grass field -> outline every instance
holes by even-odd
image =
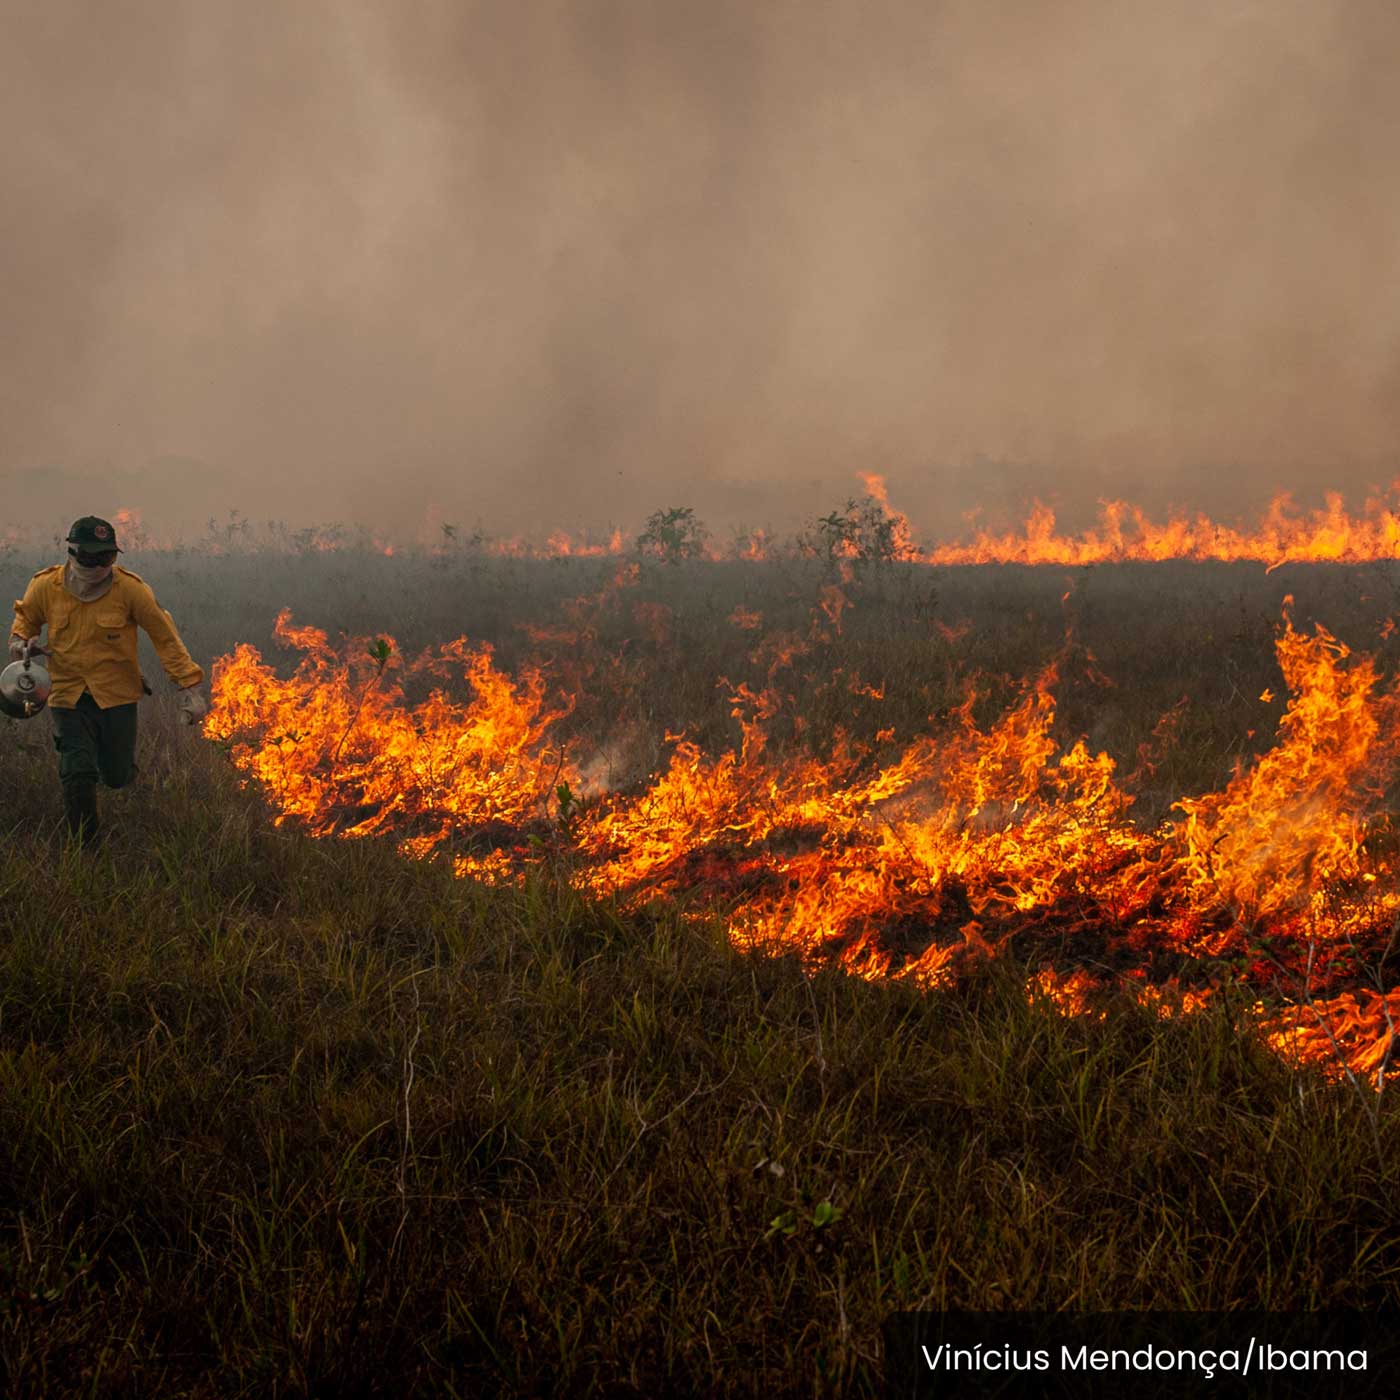
[[[180,727],[152,659],[139,787],[102,796],[111,841],[96,855],[64,848],[48,719],[0,725],[0,1197],[0,1388],[11,1395],[399,1395],[409,1393],[878,1393],[883,1319],[901,1308],[1377,1308],[1400,1303],[1400,1135],[1391,1092],[1284,1062],[1251,1033],[1242,1003],[1221,995],[1199,1015],[1164,1021],[1124,997],[1104,1018],[1065,1016],[1025,992],[1035,956],[1016,947],[934,991],[733,950],[721,907],[586,897],[541,865],[516,886],[455,879],[446,861],[404,859],[393,837],[319,841],[274,817],[219,747]],[[771,728],[775,747],[823,752],[838,733],[914,737],[976,690],[979,716],[1004,711],[1025,679],[1059,656],[1055,734],[1107,751],[1128,774],[1139,822],[1157,824],[1179,797],[1216,788],[1273,742],[1283,685],[1273,646],[1287,594],[1299,629],[1320,623],[1393,676],[1399,655],[1400,568],[1165,564],[1078,569],[879,567],[845,583],[836,621],[819,604],[831,577],[814,561],[656,564],[610,593],[617,562],[333,553],[133,556],[202,664],[250,641],[272,660],[275,615],[358,637],[392,636],[404,654],[461,635],[492,643],[507,672],[534,656],[577,699],[561,730],[622,788],[661,766],[668,730],[713,751],[736,744],[732,688],[777,677],[788,701]],[[43,559],[6,561],[12,597]],[[1152,737],[1176,710],[1170,744]],[[801,645],[777,667],[779,638]]]

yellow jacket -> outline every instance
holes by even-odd
[[[74,709],[85,687],[102,709],[138,701],[144,692],[138,660],[137,625],[146,630],[170,679],[182,689],[202,682],[204,674],[185,648],[169,614],[158,606],[152,590],[138,575],[114,566],[111,591],[95,601],[83,602],[67,591],[63,583],[64,565],[56,564],[33,575],[23,598],[14,603],[16,618],[11,633],[27,639],[36,637],[44,623],[48,624],[49,669],[53,685],[49,706],[61,709]]]

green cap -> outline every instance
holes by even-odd
[[[74,522],[67,537],[67,542],[88,553],[98,553],[109,551],[122,552],[116,542],[115,530],[110,522],[97,517],[87,516]]]

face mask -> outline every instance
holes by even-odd
[[[82,601],[92,601],[103,596],[110,590],[113,580],[113,566],[107,565],[98,567],[81,565],[71,555],[65,567],[64,583],[67,590]]]

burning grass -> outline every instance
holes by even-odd
[[[246,645],[215,669],[214,711],[205,728],[288,816],[322,835],[396,831],[407,854],[466,847],[454,863],[460,875],[508,881],[535,867],[631,910],[658,898],[724,913],[732,943],[746,951],[795,952],[811,965],[832,962],[864,978],[906,978],[929,988],[1020,941],[1057,949],[1060,1006],[1093,966],[1128,982],[1130,992],[1200,1008],[1227,978],[1254,992],[1260,1026],[1273,1045],[1338,1073],[1367,1073],[1381,1090],[1393,1048],[1395,992],[1359,980],[1389,975],[1400,902],[1400,871],[1366,842],[1388,830],[1382,801],[1400,749],[1400,694],[1319,623],[1310,636],[1294,629],[1289,596],[1275,649],[1287,697],[1273,745],[1216,791],[1175,800],[1172,817],[1153,828],[1137,824],[1109,754],[1055,739],[1057,665],[1049,663],[990,724],[978,724],[973,686],[942,726],[883,755],[841,731],[827,757],[772,744],[773,723],[802,699],[744,681],[728,687],[742,742],[716,756],[679,737],[663,770],[629,787],[575,799],[581,764],[553,729],[581,700],[571,691],[547,711],[543,670],[531,664],[514,683],[463,638],[398,666],[389,640],[331,651],[324,633],[278,620],[278,638],[303,654],[293,675],[282,680]],[[402,687],[426,672],[441,678],[456,666],[472,699],[453,704],[439,688],[409,706]],[[811,616],[835,624],[850,599],[827,583]],[[597,635],[579,630],[570,639],[595,648]],[[841,610],[825,606],[829,590],[841,594]],[[882,701],[882,688],[852,687]]]
[[[143,787],[104,796],[111,846],[80,860],[32,820],[58,808],[48,733],[8,724],[0,796],[14,819],[0,848],[0,1266],[6,1275],[0,1380],[8,1393],[361,1394],[874,1392],[881,1382],[880,1323],[898,1308],[1386,1308],[1400,1302],[1400,1156],[1392,1090],[1375,1093],[1377,993],[1395,1015],[1387,903],[1396,842],[1387,824],[1394,668],[1386,577],[1351,571],[940,574],[936,609],[915,569],[852,581],[761,565],[657,568],[618,588],[610,561],[502,562],[422,591],[412,562],[326,557],[311,574],[262,569],[204,594],[147,570],[202,655],[234,655],[269,592],[309,629],[264,638],[253,710],[224,703],[220,745],[176,727],[164,701],[144,712]],[[279,734],[293,767],[238,768]],[[636,601],[669,609],[668,641],[635,621]],[[1296,1052],[1357,1075],[1356,1083],[1293,1067]],[[818,581],[848,597],[836,621],[816,602]]]
[[[1126,500],[1101,500],[1095,524],[1073,533],[1060,528],[1053,507],[1035,501],[1017,527],[999,530],[977,525],[978,512],[968,517],[962,538],[922,542],[910,517],[892,503],[884,476],[858,471],[861,493],[795,536],[783,538],[770,528],[738,529],[726,545],[715,540],[690,506],[657,510],[634,535],[613,526],[601,536],[579,535],[560,529],[534,535],[496,536],[479,527],[467,533],[447,522],[425,523],[415,532],[392,540],[369,530],[334,524],[292,530],[282,521],[253,522],[235,510],[222,522],[212,519],[196,547],[202,554],[229,555],[253,550],[306,557],[367,551],[388,559],[425,551],[441,557],[465,549],[492,559],[551,560],[614,559],[631,554],[676,559],[773,561],[798,551],[852,559],[878,555],[885,560],[944,566],[993,565],[1071,566],[1176,560],[1261,563],[1272,569],[1288,563],[1362,563],[1400,560],[1400,479],[1384,492],[1372,489],[1356,510],[1349,509],[1341,492],[1327,491],[1321,506],[1301,507],[1287,491],[1274,496],[1253,520],[1232,523],[1177,511],[1162,520]],[[121,508],[112,516],[123,540],[140,550],[182,552],[184,547],[147,526],[140,510]],[[0,551],[32,548],[41,532],[11,524],[0,530]]]

